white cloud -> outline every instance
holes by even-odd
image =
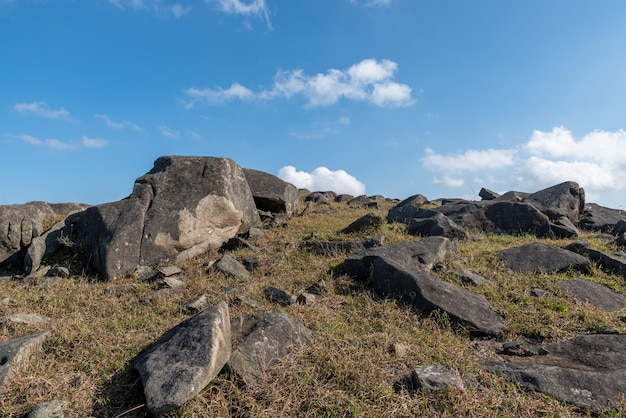
[[[339,124],[344,125],[348,125],[352,122],[351,121],[349,117],[340,117],[338,121]]]
[[[58,151],[63,151],[67,150],[76,149],[76,147],[72,145],[63,142],[57,139],[47,139],[43,140],[30,135],[21,135],[17,137],[25,142],[33,145],[40,146],[52,149]]]
[[[217,0],[222,11],[226,13],[248,16],[255,16],[263,19],[266,23],[267,28],[271,30],[272,28],[271,22],[269,16],[269,12],[265,0]],[[211,0],[204,0],[209,1]]]
[[[480,171],[493,169],[497,169],[510,166],[514,164],[515,151],[506,149],[502,150],[489,149],[487,150],[469,150],[461,154],[451,155],[443,155],[435,153],[431,148],[425,149],[426,155],[423,159],[424,167],[430,170],[447,172]]]
[[[465,182],[463,179],[456,179],[445,175],[441,177],[434,177],[433,179],[433,183],[438,185],[442,185],[448,187],[454,187],[456,188],[464,186]]]
[[[186,7],[176,3],[168,8],[168,9],[172,14],[175,18],[180,18],[190,13],[191,9],[191,5]]]
[[[14,110],[15,110],[21,113],[31,113],[45,118],[52,119],[69,119],[70,115],[66,109],[62,108],[57,110],[49,109],[46,102],[40,101],[41,102],[23,103],[18,103],[13,106]]]
[[[516,149],[502,149],[470,150],[457,154],[438,154],[428,147],[422,160],[424,168],[438,173],[432,183],[454,187],[462,187],[471,180],[462,178],[465,173],[471,173],[475,183],[477,177],[498,185],[499,190],[506,191],[511,190],[534,191],[566,181],[575,181],[586,190],[587,200],[604,198],[612,201],[618,198],[615,192],[626,189],[626,130],[610,131],[596,130],[576,139],[571,131],[561,126],[548,131],[535,130],[524,144]]]
[[[287,182],[293,184],[299,188],[304,188],[313,191],[333,191],[340,194],[349,194],[357,196],[365,194],[365,185],[354,177],[343,170],[332,171],[325,167],[318,167],[310,173],[302,171],[297,171],[294,166],[286,166],[279,169],[278,177]]]
[[[158,126],[162,136],[169,137],[169,138],[176,139],[180,138],[180,132],[173,129],[167,126]]]
[[[290,98],[296,96],[302,96],[310,107],[333,105],[343,98],[356,101],[364,101],[377,106],[386,107],[401,107],[413,105],[416,101],[412,96],[412,89],[408,85],[395,82],[394,77],[398,67],[394,61],[386,60],[367,59],[351,66],[346,70],[331,69],[326,72],[308,76],[300,69],[285,71],[278,71],[274,79],[274,83],[271,89],[255,92],[237,83],[233,83],[229,89],[205,89],[189,88],[184,91],[192,100],[186,104],[186,108],[192,108],[197,101],[203,100],[210,104],[221,104],[235,99],[246,100],[270,100],[280,98]]]
[[[104,114],[96,114],[95,117],[100,119],[104,121],[109,127],[116,129],[121,129],[128,128],[132,129],[136,131],[142,131],[143,129],[139,126],[129,121],[116,122],[111,119],[108,115]]]
[[[193,98],[192,102],[188,103],[186,107],[189,108],[193,107],[195,102],[200,99],[205,101],[210,104],[222,104],[237,99],[244,100],[250,100],[254,98],[254,93],[250,90],[237,83],[233,83],[228,89],[223,89],[219,88],[218,90],[189,88],[184,92]]]
[[[82,137],[81,143],[84,147],[93,148],[102,148],[106,145],[108,141],[104,139],[96,138],[92,138],[84,136]]]
[[[387,6],[391,4],[393,0],[349,0],[351,4],[369,6]]]

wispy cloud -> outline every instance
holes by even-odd
[[[168,7],[169,12],[176,18],[180,18],[190,13],[191,10],[191,6],[183,6],[177,3],[173,5]]]
[[[74,143],[66,142],[53,138],[41,139],[31,135],[23,134],[25,135],[16,135],[15,137],[28,144],[46,148],[57,151],[61,151],[78,150],[82,148],[102,148],[106,146],[108,142],[107,140],[98,138],[91,138],[84,135],[81,140]]]
[[[425,151],[425,156],[421,158],[423,167],[437,174],[432,183],[449,187],[461,187],[473,181],[463,176],[470,174],[478,182],[485,180],[498,186],[501,191],[516,190],[532,191],[565,181],[575,181],[585,188],[588,196],[597,197],[626,189],[626,184],[623,180],[626,176],[626,130],[610,131],[597,130],[586,134],[580,138],[575,138],[571,131],[562,126],[548,131],[535,130],[524,144],[514,149],[469,150],[454,154],[439,154],[428,147]]]
[[[265,0],[217,0],[221,11],[226,13],[247,16],[257,17],[265,21],[266,27],[271,30],[272,27],[269,15],[270,16]],[[212,2],[215,0],[204,0],[208,2]]]
[[[167,126],[163,125],[159,126],[160,134],[164,136],[169,138],[176,139],[180,138],[180,131],[175,130]]]
[[[349,0],[350,3],[355,5],[372,6],[387,6],[391,4],[393,0]]]
[[[123,129],[128,128],[137,131],[144,131],[141,127],[129,121],[125,121],[119,122],[113,121],[108,115],[104,114],[95,114],[94,116],[99,119],[103,120],[106,124],[108,126],[115,129]]]
[[[381,107],[400,107],[409,106],[415,103],[410,86],[393,81],[398,67],[394,61],[386,60],[365,59],[345,70],[330,69],[325,73],[319,73],[308,77],[301,69],[285,71],[279,71],[274,78],[274,84],[270,90],[261,90],[256,92],[235,82],[228,88],[207,89],[189,88],[184,91],[190,99],[186,104],[186,108],[193,108],[195,104],[201,101],[214,105],[222,104],[237,99],[246,101],[255,100],[269,100],[299,96],[303,97],[308,107],[327,106],[337,103],[341,99],[366,102]]]
[[[170,15],[178,19],[189,14],[192,8],[192,7],[188,5],[186,6],[179,3],[175,3],[171,5],[164,5],[162,0],[105,0],[109,3],[121,10],[129,9],[132,10],[139,10],[144,9],[161,16]]]
[[[360,195],[365,194],[365,185],[354,177],[343,170],[338,170],[332,171],[325,167],[319,167],[315,169],[310,173],[303,171],[297,171],[296,167],[292,166],[286,166],[279,169],[278,177],[285,181],[294,185],[299,188],[303,188],[312,191],[333,191],[337,193],[342,193],[354,195]]]
[[[70,114],[67,110],[63,108],[55,110],[48,108],[47,102],[39,101],[41,102],[21,103],[15,104],[13,107],[17,112],[25,114],[33,114],[42,117],[50,119],[70,119]]]

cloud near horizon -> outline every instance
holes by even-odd
[[[341,99],[366,102],[379,107],[405,107],[414,104],[416,100],[412,96],[412,87],[393,81],[398,68],[397,63],[387,60],[365,59],[344,70],[331,69],[324,73],[319,73],[311,76],[307,75],[300,69],[284,71],[278,71],[274,78],[274,84],[270,90],[261,90],[256,92],[236,82],[232,83],[229,88],[203,89],[193,87],[183,90],[190,99],[186,104],[186,108],[191,109],[199,102],[205,102],[210,105],[220,105],[235,100],[247,101],[258,100],[271,100],[280,98],[289,99],[296,96],[304,97],[308,107],[328,106],[336,103]]]
[[[333,191],[339,194],[348,194],[357,196],[365,194],[365,185],[354,177],[343,170],[332,171],[325,167],[319,167],[315,169],[310,173],[303,171],[297,171],[295,166],[286,166],[279,170],[278,177],[287,182],[292,184],[301,189],[307,189],[311,191]]]
[[[73,143],[64,142],[54,138],[41,139],[33,136],[24,134],[15,136],[24,142],[33,145],[48,148],[55,151],[62,151],[77,150],[83,148],[102,148],[109,144],[107,140],[99,138],[94,138],[83,136],[80,141]]]
[[[589,133],[577,140],[567,128],[560,126],[546,132],[535,129],[526,143],[516,149],[468,150],[462,153],[446,155],[438,153],[427,147],[422,161],[423,167],[438,174],[432,183],[452,187],[463,187],[466,182],[462,175],[466,173],[482,173],[490,183],[504,187],[518,186],[530,191],[567,181],[575,181],[588,192],[589,196],[596,197],[605,192],[623,190],[626,186],[623,180],[626,176],[626,131],[620,129],[614,132],[599,130]],[[473,180],[473,183],[483,181],[481,176]]]

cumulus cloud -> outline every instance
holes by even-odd
[[[318,167],[310,173],[303,171],[297,171],[295,166],[286,166],[279,169],[278,177],[287,182],[293,184],[297,187],[307,189],[313,191],[333,191],[340,194],[349,194],[357,196],[365,194],[365,185],[354,177],[343,170],[332,171],[325,167]]]
[[[180,132],[171,128],[167,126],[161,125],[163,126],[159,126],[160,133],[164,136],[169,138],[176,139],[180,138]]]
[[[96,138],[92,138],[85,136],[83,136],[81,142],[82,146],[89,148],[102,148],[106,145],[108,141],[104,139]]]
[[[108,126],[115,129],[122,129],[129,128],[136,131],[142,131],[143,129],[139,126],[129,121],[125,121],[119,122],[113,121],[108,115],[104,114],[96,114],[95,117],[104,121],[106,124]]]
[[[466,173],[472,173],[472,177],[483,179],[492,184],[498,184],[502,191],[514,190],[533,191],[565,181],[575,181],[585,188],[588,198],[599,198],[616,199],[615,192],[625,190],[626,184],[623,180],[626,176],[626,130],[610,131],[596,130],[577,138],[567,128],[560,126],[548,131],[535,130],[524,144],[515,149],[501,149],[471,150],[455,154],[440,154],[427,147],[422,161],[423,167],[438,174],[433,183],[449,187],[462,187],[468,182],[462,177]]]
[[[48,108],[47,103],[42,101],[38,102],[26,103],[19,103],[14,105],[13,108],[20,113],[27,114],[32,114],[49,119],[69,119],[70,115],[68,111],[63,108],[56,110]]]
[[[208,89],[188,88],[184,92],[191,99],[185,106],[190,109],[199,101],[204,101],[210,104],[222,104],[236,99],[243,100],[270,100],[282,98],[288,99],[297,96],[303,97],[309,107],[328,106],[336,103],[341,99],[366,102],[381,107],[400,107],[409,106],[415,103],[410,86],[394,81],[398,66],[395,62],[388,60],[365,59],[345,70],[330,69],[325,73],[320,73],[310,76],[305,74],[303,70],[299,69],[284,71],[278,71],[274,78],[274,83],[271,89],[267,90],[253,91],[235,82],[227,89]]]

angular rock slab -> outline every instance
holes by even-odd
[[[590,271],[591,265],[590,261],[585,257],[567,250],[547,244],[535,242],[500,251],[499,256],[513,271],[522,273],[529,272],[562,272],[571,269],[581,272],[586,273]]]
[[[257,208],[264,211],[268,211],[274,213],[285,213],[291,217],[295,212],[299,203],[298,189],[292,184],[286,182],[271,174],[256,170],[243,168],[244,174],[247,180]]]
[[[603,311],[611,312],[626,309],[626,297],[616,292],[605,286],[583,279],[573,279],[564,281],[558,283],[559,288],[563,291],[570,294],[580,301],[588,303]]]
[[[147,407],[151,413],[159,415],[179,407],[202,391],[220,371],[230,358],[232,347],[229,311],[226,302],[220,303],[185,320],[162,336],[156,343],[133,360],[132,365],[139,372],[143,384]]]
[[[548,354],[529,357],[515,357],[507,361],[486,363],[487,369],[510,380],[515,381],[527,388],[550,395],[562,401],[573,404],[579,407],[596,411],[609,409],[620,402],[620,398],[626,394],[626,335],[593,334],[578,336],[565,342],[546,346]]]
[[[233,351],[229,363],[229,368],[233,371],[248,385],[256,385],[260,383],[264,371],[277,365],[279,360],[298,348],[310,344],[316,337],[312,331],[296,321],[290,315],[274,312],[269,312],[256,315],[252,315],[234,319],[231,326],[233,331]]]
[[[423,245],[420,252],[412,252],[418,247],[415,243],[396,244],[394,250],[389,252],[389,246],[357,253],[344,261],[344,269],[353,277],[366,281],[375,289],[384,295],[399,299],[425,314],[437,311],[445,313],[453,321],[466,327],[474,335],[500,335],[503,325],[503,318],[491,308],[487,300],[482,296],[434,277],[415,266],[432,264],[422,262],[429,259],[433,261],[441,258],[441,249],[449,242],[446,238],[430,237],[431,242],[438,238],[440,246],[434,245],[435,253],[427,254]],[[417,243],[423,243],[425,239]]]
[[[14,339],[0,343],[0,393],[10,381],[14,375],[16,369],[28,362],[32,353],[40,348],[43,343],[50,336],[50,332],[45,332]]]

